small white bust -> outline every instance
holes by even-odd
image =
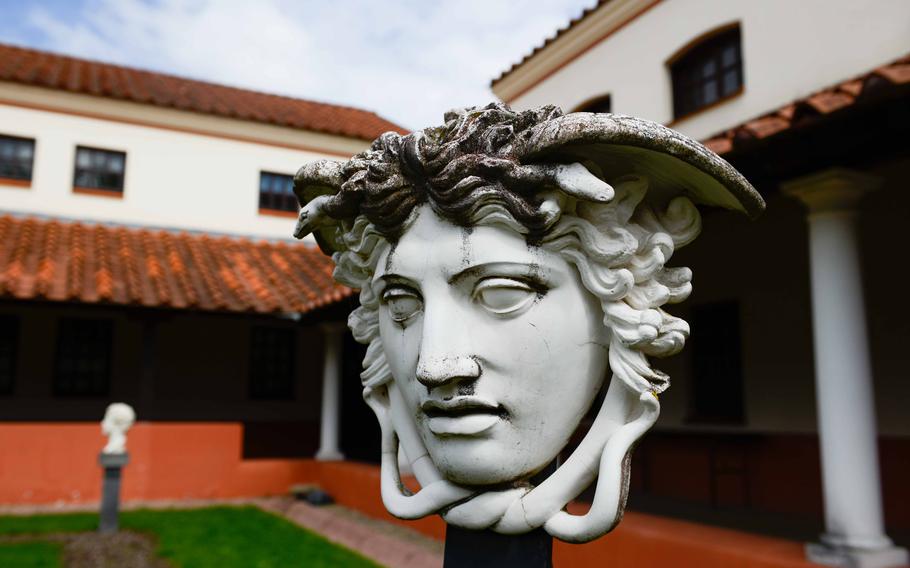
[[[107,408],[101,424],[102,433],[108,437],[108,442],[102,450],[102,454],[121,454],[126,453],[126,434],[135,421],[136,416],[132,407],[124,403],[112,403]]]

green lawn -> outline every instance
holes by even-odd
[[[122,528],[155,535],[158,543],[158,554],[179,568],[283,568],[296,566],[317,567],[376,567],[374,563],[354,552],[331,543],[320,536],[301,528],[282,518],[253,507],[216,507],[186,510],[142,510],[122,512],[120,519]],[[28,516],[0,516],[0,535],[93,531],[97,528],[98,518],[96,514],[72,513]],[[44,559],[58,555],[58,548],[46,543],[32,543],[0,546],[0,566],[56,566]]]
[[[0,567],[13,568],[56,568],[59,564],[61,547],[58,543],[42,542],[20,542],[0,545]]]

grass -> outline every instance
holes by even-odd
[[[122,528],[154,535],[158,543],[158,554],[179,568],[284,568],[296,566],[317,567],[374,567],[378,565],[354,552],[331,543],[319,535],[305,530],[282,518],[251,506],[243,507],[218,507],[184,510],[135,510],[121,513],[120,524]],[[58,532],[96,531],[98,520],[97,514],[71,513],[27,516],[0,516],[0,535],[44,534]],[[0,566],[21,566],[14,562],[6,561],[3,554],[14,554],[9,544],[0,547]],[[54,566],[58,564],[27,564],[22,562],[22,566]],[[33,549],[32,558],[47,552],[35,552],[41,547]],[[35,542],[27,544],[37,545],[46,543]]]
[[[61,546],[56,543],[35,541],[37,542],[19,542],[0,545],[0,566],[5,567],[28,568],[55,568],[59,566],[61,551]]]

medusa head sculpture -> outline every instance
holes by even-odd
[[[764,207],[761,197],[730,165],[700,144],[660,125],[627,116],[583,113],[564,115],[552,105],[520,113],[497,103],[445,114],[445,125],[405,135],[385,133],[366,151],[345,162],[321,161],[305,165],[295,177],[295,191],[302,206],[295,234],[299,238],[312,232],[323,250],[334,257],[336,279],[359,291],[360,304],[347,321],[356,340],[368,346],[362,374],[363,396],[377,416],[382,434],[382,499],[390,513],[409,520],[436,513],[455,526],[516,534],[542,527],[552,536],[571,542],[587,542],[611,530],[620,521],[626,500],[631,447],[659,416],[658,396],[668,385],[668,376],[652,367],[648,359],[678,353],[689,334],[688,324],[664,311],[663,306],[684,300],[691,293],[691,270],[666,266],[675,250],[693,240],[701,230],[697,204],[719,206],[756,216]],[[554,470],[555,461],[595,400],[601,401],[592,424],[573,453]],[[566,504],[596,481],[591,509],[581,516],[566,512]],[[399,446],[421,487],[413,495],[400,483]]]

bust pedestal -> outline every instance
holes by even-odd
[[[99,531],[103,533],[110,533],[117,532],[118,528],[120,485],[122,469],[129,461],[129,453],[99,453],[99,463],[104,469],[102,485],[102,497],[100,515]]]

